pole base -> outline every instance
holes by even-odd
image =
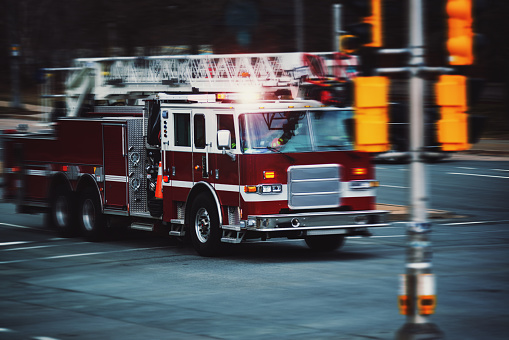
[[[396,334],[395,340],[442,340],[446,338],[443,333],[438,327],[438,326],[432,323],[417,324],[413,323],[406,323],[400,328]]]

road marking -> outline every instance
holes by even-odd
[[[404,186],[387,185],[380,185],[380,187],[398,188],[399,189],[408,189],[408,187]]]
[[[433,267],[431,262],[427,262],[425,263],[407,263],[406,266],[407,268],[418,269],[425,269]]]
[[[454,175],[463,175],[468,176],[485,177],[494,178],[509,179],[509,177],[501,176],[487,175],[479,174],[461,173],[449,173],[447,174]]]
[[[0,243],[0,246],[5,246],[16,245],[30,243],[29,241],[15,241],[11,242],[4,242]]]
[[[0,222],[0,226],[12,227],[15,228],[28,229],[41,231],[46,232],[51,232],[50,230],[46,230],[42,228],[38,228],[32,227],[24,226],[13,224],[8,223]]]
[[[489,169],[495,171],[509,172],[509,169]]]
[[[42,336],[35,336],[37,337],[33,337],[32,339],[37,340],[58,340],[58,339],[50,337]]]
[[[478,168],[468,167],[456,167],[460,169],[472,170],[476,170]]]
[[[508,222],[509,222],[509,220],[499,220],[495,221],[476,221],[458,222],[451,223],[439,224],[439,225],[443,226],[462,225],[482,224],[503,223]]]
[[[8,264],[28,262],[40,260],[46,260],[66,258],[86,256],[91,256],[108,254],[135,251],[149,250],[158,249],[166,249],[171,248],[168,246],[163,246],[159,247],[152,247],[142,248],[126,249],[114,251],[97,252],[76,254],[58,255],[45,257],[28,259],[17,260],[5,261],[0,261],[0,264]]]

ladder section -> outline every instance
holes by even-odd
[[[303,79],[321,77],[325,74],[340,76],[334,68],[355,67],[357,58],[352,55],[342,59],[337,58],[338,53],[318,53],[313,55],[302,53],[281,53],[274,54],[199,55],[179,56],[159,56],[138,58],[134,57],[104,58],[90,58],[76,59],[74,65],[75,70],[68,80],[67,87],[67,96],[76,97],[83,96],[83,89],[88,90],[84,77],[94,75],[93,88],[89,91],[94,94],[96,100],[108,99],[121,96],[145,93],[172,92],[222,92],[265,91],[269,89],[297,87]],[[317,68],[313,63],[320,64]],[[347,78],[347,72],[343,72]]]

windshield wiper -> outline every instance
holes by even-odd
[[[265,148],[271,151],[276,152],[283,155],[291,161],[292,163],[295,162],[295,159],[289,155],[283,152],[277,148],[269,146],[268,146]]]

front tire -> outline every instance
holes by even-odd
[[[223,249],[221,242],[222,231],[219,226],[219,218],[217,209],[215,205],[208,195],[201,193],[193,202],[191,211],[190,230],[191,239],[193,246],[200,256],[216,256],[220,254]]]
[[[81,227],[81,232],[84,238],[89,241],[99,241],[103,239],[105,230],[106,220],[102,212],[98,193],[91,189],[87,189],[81,193],[78,207],[80,227]]]
[[[304,239],[309,248],[315,251],[322,252],[330,252],[338,249],[342,247],[346,238],[342,235],[320,235],[318,236],[309,236]]]

